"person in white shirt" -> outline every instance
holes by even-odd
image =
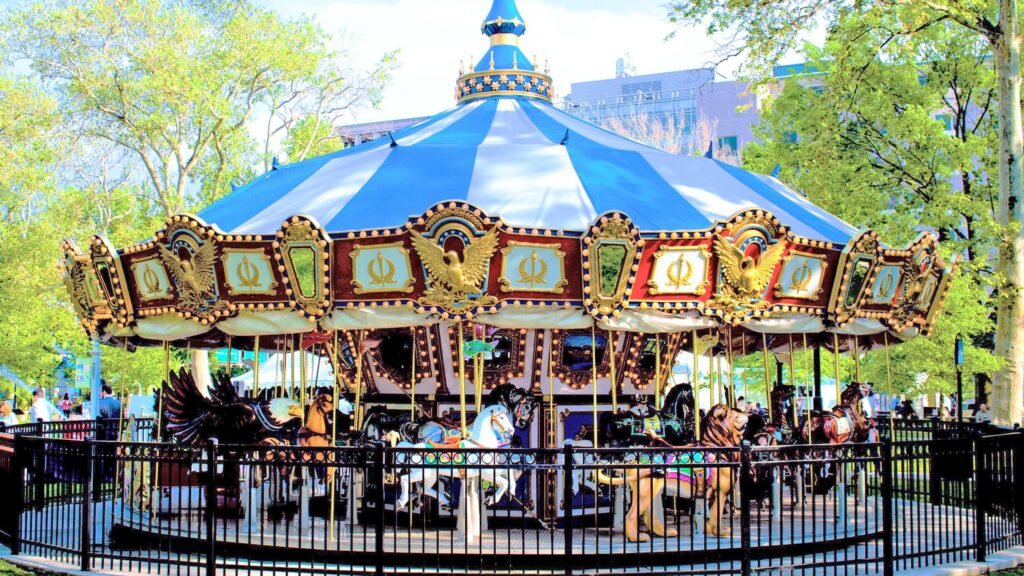
[[[42,421],[47,422],[54,419],[54,413],[49,402],[45,399],[45,394],[42,389],[36,389],[33,393],[33,401],[29,411],[29,422],[34,423]]]

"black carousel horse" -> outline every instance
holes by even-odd
[[[789,407],[795,395],[795,386],[776,383],[771,392],[771,414],[770,419],[757,412],[748,412],[748,421],[744,439],[748,441],[754,446],[763,447],[792,444],[795,439]],[[776,460],[778,455],[754,452],[754,463],[751,468],[750,476],[742,480],[744,490],[751,495],[751,501],[754,505],[761,506],[765,505],[770,497],[774,471],[768,466],[758,465],[756,461],[760,455],[765,460]],[[790,472],[785,480],[791,481],[794,476]]]
[[[651,433],[662,438],[670,444],[676,446],[686,445],[695,442],[694,396],[690,384],[678,384],[669,390],[665,397],[661,410],[631,410],[614,414],[604,414],[601,418],[602,439],[605,446],[614,447],[646,446],[651,442]]]

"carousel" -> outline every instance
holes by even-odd
[[[858,230],[816,206],[772,176],[755,174],[716,159],[670,154],[586,123],[554,106],[554,82],[518,46],[527,27],[513,0],[495,0],[480,29],[489,42],[483,58],[456,78],[454,107],[386,137],[303,162],[279,165],[196,214],[176,214],[147,241],[119,248],[97,235],[82,248],[65,240],[63,258],[66,284],[83,327],[92,339],[116,348],[161,347],[250,350],[275,357],[273,386],[259,383],[260,366],[242,388],[211,379],[203,362],[168,379],[158,417],[167,441],[199,443],[214,432],[192,422],[197,406],[243,405],[276,434],[297,417],[303,428],[323,424],[305,437],[306,445],[340,446],[358,435],[376,441],[418,425],[410,441],[424,440],[428,423],[439,423],[438,444],[471,436],[475,421],[491,404],[508,405],[518,446],[535,449],[620,445],[652,431],[677,444],[698,441],[703,419],[717,417],[712,404],[734,405],[738,385],[768,400],[771,354],[807,350],[852,353],[887,347],[930,332],[956,266],[940,257],[934,235],[924,233],[907,247],[886,246],[871,230]],[[534,474],[511,482],[520,513],[554,523],[586,498],[563,499],[563,479]],[[764,381],[743,383],[734,372],[735,358],[764,355]],[[328,400],[350,420],[350,426],[322,414]],[[306,355],[328,359],[331,376],[326,377]],[[816,365],[814,395],[821,398],[821,369]],[[298,443],[294,431],[276,442]]]

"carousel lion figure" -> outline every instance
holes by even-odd
[[[705,465],[729,460],[736,455],[726,451],[701,452],[699,448],[735,448],[742,442],[748,417],[742,412],[719,404],[713,406],[703,422],[701,441],[697,444],[674,447],[696,449],[691,453],[675,454],[669,457],[677,459],[667,469],[649,468],[628,469],[620,477],[611,477],[598,470],[598,482],[611,485],[627,485],[632,495],[631,505],[625,515],[624,528],[627,539],[631,542],[648,541],[651,537],[640,529],[640,517],[644,518],[651,532],[656,536],[673,537],[678,533],[666,525],[661,500],[665,494],[691,499],[703,496],[710,511],[705,523],[707,534],[724,537],[732,532],[721,523],[727,495],[731,492],[734,480],[732,471],[729,467]],[[684,454],[689,456],[690,461],[705,463],[704,467],[690,467],[682,462]]]

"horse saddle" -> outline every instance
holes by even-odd
[[[845,410],[836,409],[829,415],[832,417],[825,420],[824,425],[827,434],[835,438],[837,442],[842,443],[847,442],[853,434],[854,428],[854,421]]]
[[[650,432],[658,435],[662,435],[664,431],[663,423],[659,415],[655,414],[655,415],[643,419],[641,433],[646,434]]]

